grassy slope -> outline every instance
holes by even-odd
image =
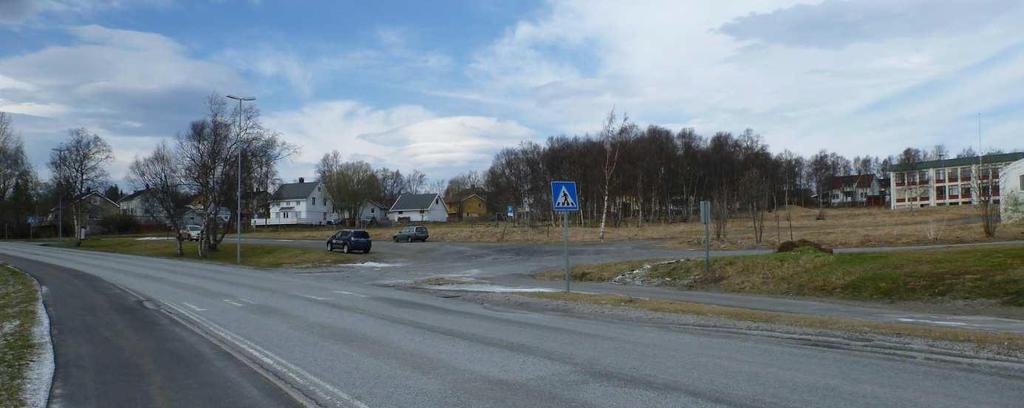
[[[876,300],[982,299],[998,301],[1007,305],[1024,306],[1024,246],[999,246],[919,251],[829,255],[801,250],[791,253],[713,258],[711,272],[705,275],[702,261],[684,262],[652,266],[651,275],[691,289],[708,289],[734,292]],[[574,268],[573,277],[579,280],[607,280],[619,273],[635,268],[638,263],[579,265]],[[558,278],[560,271],[546,271],[537,276],[543,278]]]
[[[326,265],[350,263],[371,259],[369,255],[357,254],[330,253],[325,250],[274,245],[242,244],[242,255],[243,265],[259,267],[272,267]],[[176,258],[174,240],[140,240],[129,238],[91,238],[82,242],[80,249],[147,256]],[[236,258],[236,245],[225,240],[218,251],[211,252],[206,261],[234,263]],[[197,256],[197,243],[185,241],[184,246],[184,254],[183,259],[200,260]],[[70,245],[71,241],[64,243]]]
[[[6,406],[8,402],[15,406],[23,405],[12,401],[23,401],[24,375],[38,346],[32,341],[32,330],[36,319],[37,291],[31,279],[23,273],[0,265],[0,401],[4,401],[0,405]]]
[[[766,228],[762,243],[754,242],[750,219],[740,216],[729,220],[723,239],[712,242],[713,248],[747,248],[779,245],[779,240],[789,240],[790,232],[788,218],[792,219],[794,239],[808,239],[832,247],[841,247],[975,242],[991,240],[983,235],[977,209],[969,206],[947,206],[895,211],[884,208],[842,208],[825,210],[825,220],[818,220],[818,210],[794,207],[777,212],[780,217],[776,223],[776,213],[766,214]],[[531,227],[481,222],[455,222],[451,223],[428,223],[432,240],[463,242],[557,242],[561,240],[560,227],[543,224]],[[672,224],[652,223],[638,227],[633,223],[623,223],[616,227],[608,227],[606,240],[662,240],[667,245],[684,248],[698,248],[702,246],[703,226],[696,222],[686,223],[677,222]],[[245,236],[254,238],[324,239],[339,227],[328,226],[316,227],[259,227]],[[576,226],[570,227],[570,240],[574,242],[599,242],[599,229],[593,224],[582,228]],[[995,239],[1004,240],[1024,239],[1024,223],[1000,225]],[[394,226],[383,228],[370,228],[369,233],[377,240],[389,239],[401,227]]]

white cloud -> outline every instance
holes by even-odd
[[[336,149],[348,159],[365,160],[376,166],[386,166],[407,171],[418,168],[433,177],[442,178],[449,177],[467,168],[486,167],[497,150],[533,137],[533,132],[516,122],[488,117],[468,116],[439,117],[424,108],[412,105],[381,109],[376,109],[354,101],[332,101],[309,104],[298,110],[268,114],[265,118],[267,125],[282,132],[287,141],[305,146],[291,167],[293,171],[304,168],[308,173],[322,155]]]
[[[204,111],[205,97],[215,90],[239,89],[243,81],[235,72],[227,67],[192,57],[186,48],[170,38],[157,34],[87,25],[67,29],[74,39],[71,44],[49,46],[30,53],[0,58],[0,87],[3,91],[0,109],[21,115],[14,122],[24,134],[28,152],[37,164],[44,163],[49,150],[70,128],[85,127],[114,142],[116,160],[112,174],[116,178],[121,178],[135,151],[124,146],[154,146],[153,139],[172,136]]]
[[[789,148],[806,154],[824,148],[848,154],[893,154],[906,145],[950,144],[953,149],[967,143],[961,136],[963,122],[974,112],[1021,106],[1019,92],[1006,84],[1019,83],[1024,67],[1014,50],[1024,33],[1021,7],[995,0],[973,8],[963,3],[934,7],[922,3],[834,2],[775,1],[739,2],[681,2],[673,0],[630,2],[582,1],[552,2],[546,12],[520,22],[476,56],[466,72],[475,82],[467,87],[437,93],[487,105],[494,111],[505,112],[531,126],[562,132],[592,132],[612,106],[643,123],[684,123],[703,133],[751,127],[763,134],[775,149]],[[874,23],[881,28],[866,35],[856,15],[888,19]],[[1012,147],[1016,143],[1007,129],[987,136],[994,142]],[[944,28],[944,18],[954,15],[970,24]],[[898,29],[899,17],[909,22],[922,22],[926,27]],[[831,38],[813,38],[834,27]],[[878,109],[885,100],[893,103]]]

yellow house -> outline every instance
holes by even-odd
[[[467,220],[485,217],[487,214],[486,202],[477,194],[470,194],[462,199],[447,202],[449,218]]]
[[[485,217],[487,214],[486,202],[481,197],[476,194],[471,194],[461,200],[460,204],[461,217],[464,219],[471,219]]]

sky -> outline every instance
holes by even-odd
[[[645,0],[629,1],[573,0],[355,1],[0,0],[0,111],[9,112],[41,177],[49,175],[45,165],[51,149],[67,137],[67,129],[85,127],[107,139],[114,149],[111,179],[124,180],[129,163],[203,116],[205,99],[213,93],[253,96],[265,123],[300,150],[279,166],[284,181],[312,176],[317,159],[335,149],[348,159],[409,171],[417,168],[438,181],[468,170],[486,170],[497,150],[526,141],[543,142],[548,136],[595,133],[610,110],[626,114],[638,124],[694,129],[702,135],[753,128],[776,153],[785,149],[806,155],[825,149],[847,155],[892,155],[906,148],[944,144],[952,151],[978,146],[979,113],[983,149],[1024,149],[1024,4],[1011,0],[725,1]]]

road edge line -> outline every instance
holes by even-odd
[[[249,357],[239,352],[229,345],[197,326],[168,311],[163,302],[147,298],[134,291],[114,282],[107,282],[143,302],[152,302],[158,306],[158,310],[191,331],[204,338],[233,357],[237,360],[251,369],[298,403],[305,407],[322,407],[316,401],[308,397],[301,391]]]

